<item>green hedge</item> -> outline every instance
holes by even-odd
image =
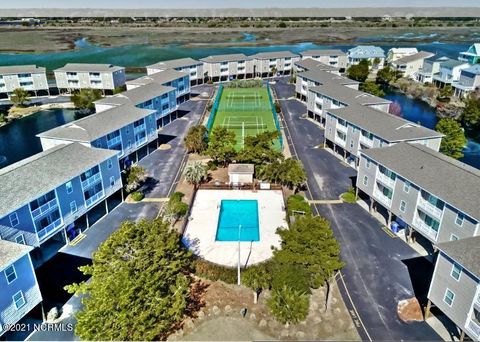
[[[140,191],[136,191],[131,194],[132,201],[133,200],[137,202],[140,201],[144,198],[144,193]]]
[[[202,259],[195,259],[194,264],[195,274],[199,277],[205,278],[214,281],[220,280],[226,283],[233,284],[237,283],[237,268],[230,268],[212,263]]]

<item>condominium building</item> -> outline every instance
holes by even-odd
[[[218,82],[239,79],[248,79],[254,77],[254,62],[252,58],[248,57],[244,54],[228,54],[224,55],[218,55],[210,56],[200,59],[203,63],[205,72],[209,81]]]
[[[87,89],[89,88],[101,90],[104,94],[111,94],[117,88],[124,87],[126,78],[125,75],[125,68],[108,64],[69,63],[64,66],[64,67],[54,70],[57,88],[58,88],[59,92],[70,92],[81,89]]]
[[[197,60],[190,58],[183,58],[179,59],[169,60],[159,62],[152,65],[147,66],[147,75],[149,75],[170,69],[187,73],[189,76],[190,84],[191,86],[203,84],[205,77],[203,67],[203,63]]]
[[[358,64],[363,60],[367,60],[373,68],[378,68],[384,65],[385,58],[385,54],[384,50],[379,47],[375,46],[365,46],[361,45],[363,46],[358,46],[348,50],[348,65],[354,65]],[[375,62],[378,61],[378,63]]]
[[[315,87],[309,88],[307,98],[307,116],[319,122],[323,127],[325,124],[325,112],[330,109],[342,108],[351,105],[358,104],[371,107],[388,113],[391,101],[354,89],[345,86],[334,82],[329,82]]]
[[[0,337],[7,332],[7,327],[14,325],[34,308],[41,303],[42,299],[35,273],[29,253],[33,248],[24,244],[12,242],[0,239],[0,317]]]
[[[312,69],[304,72],[297,73],[296,78],[295,92],[297,98],[304,102],[307,100],[308,92],[310,88],[323,84],[328,83],[335,83],[358,90],[359,82],[345,77],[343,77],[337,74],[317,69]]]
[[[324,63],[310,58],[305,58],[307,59],[302,59],[295,62],[294,63],[294,70],[298,73],[310,70],[319,70],[328,72],[340,75],[340,68],[325,64]]]
[[[89,219],[89,212],[95,209],[97,213],[108,212],[109,203],[107,199],[111,196],[121,197],[122,184],[116,151],[86,147],[78,143],[63,143],[6,167],[0,170],[0,238],[21,244],[36,247],[31,253],[34,266],[37,267],[54,255],[62,247],[92,223]]]
[[[293,69],[293,65],[296,61],[300,60],[300,56],[289,51],[280,51],[276,52],[266,52],[258,53],[249,57],[253,59],[254,71],[254,75],[257,77],[266,77],[273,76],[277,74],[283,75],[287,75],[291,74]]]
[[[342,155],[344,159],[357,166],[361,152],[370,148],[394,145],[400,142],[409,142],[423,144],[432,149],[438,151],[443,135],[437,132],[416,124],[397,116],[389,114],[374,108],[358,104],[354,104],[346,107],[334,109],[326,109],[325,130],[325,141],[326,145],[332,147],[334,151]]]
[[[168,87],[172,87],[176,89],[176,94],[177,104],[180,104],[186,101],[190,98],[190,86],[189,73],[178,71],[171,69],[166,70],[162,71],[145,76],[139,78],[134,80],[128,81],[126,83],[127,90],[131,90],[152,83],[156,83]]]
[[[37,135],[40,138],[43,149],[47,150],[55,146],[69,142],[78,142],[86,146],[114,150],[118,157],[121,169],[129,166],[132,162],[136,162],[152,152],[158,147],[158,137],[155,110],[138,108],[130,104],[125,104],[120,106],[109,109],[63,125]]]
[[[460,52],[459,57],[458,59],[463,62],[466,62],[473,65],[474,64],[480,63],[480,43],[476,43],[472,45],[471,45],[468,50],[464,52]]]
[[[361,150],[360,160],[356,185],[359,190],[368,197],[371,209],[375,208],[387,217],[387,222],[394,220],[410,232],[414,231],[423,236],[433,244],[463,239],[479,235],[480,205],[480,171],[421,144],[401,143],[387,147]]]
[[[453,82],[452,86],[454,90],[454,95],[461,98],[467,96],[471,93],[476,91],[476,90],[480,89],[480,64],[477,64],[465,69],[460,70],[460,77],[458,82]]]
[[[392,48],[388,50],[386,60],[387,63],[391,63],[401,58],[412,55],[413,55],[419,52],[416,48],[403,47],[405,48]]]
[[[35,65],[20,65],[18,66],[10,66],[0,67],[0,94],[5,94],[8,96],[12,94],[15,89],[20,88],[32,93],[36,96],[41,95],[49,95],[49,87],[46,75],[46,69]]]
[[[302,60],[307,59],[312,59],[333,67],[338,68],[340,72],[344,72],[347,67],[347,54],[341,50],[337,49],[325,50],[320,50],[307,50],[300,53],[301,58]]]
[[[176,88],[163,86],[157,83],[151,83],[134,88],[113,96],[103,98],[95,102],[96,113],[126,104],[131,104],[138,108],[148,109],[156,111],[157,128],[162,127],[167,125],[177,117],[177,111],[178,107],[176,94],[177,94]]]
[[[433,57],[436,54],[429,52],[421,51],[416,53],[408,55],[404,57],[399,58],[391,62],[392,68],[400,72],[403,77],[407,77],[411,78],[416,79],[419,71],[423,66],[425,59]]]
[[[426,317],[428,317],[432,304],[439,309],[457,326],[460,331],[460,340],[463,341],[465,334],[475,341],[480,341],[480,237],[476,237],[468,238],[455,241],[440,243],[436,246],[439,251],[437,258],[433,275],[428,294],[429,301],[427,308]]]

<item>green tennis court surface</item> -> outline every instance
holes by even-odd
[[[269,99],[267,87],[260,88],[224,88],[219,103],[218,109],[213,124],[212,129],[219,126],[224,127],[231,131],[235,132],[237,142],[236,148],[240,150],[243,146],[244,137],[253,136],[266,131],[273,131],[277,130],[273,113]],[[280,149],[280,142],[278,139],[275,143],[276,147]]]

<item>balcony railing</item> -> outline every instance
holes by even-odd
[[[369,147],[372,147],[373,145],[373,140],[370,139],[362,135],[360,135],[360,142]]]
[[[337,123],[336,127],[337,129],[338,130],[344,133],[347,133],[348,129],[346,125],[343,125],[338,122]]]
[[[110,149],[113,146],[115,146],[121,143],[121,137],[120,135],[116,137],[114,137],[114,138],[107,141],[107,145]]]
[[[414,225],[416,229],[423,233],[427,236],[431,238],[435,241],[437,240],[438,232],[436,231],[430,226],[424,222],[424,221],[417,217],[414,222]]]
[[[441,218],[441,217],[443,210],[435,206],[426,200],[420,195],[418,203],[418,206],[428,214],[430,214],[436,217],[437,218]]]
[[[53,199],[34,210],[32,212],[32,216],[34,219],[49,212],[49,211],[58,207],[58,204],[56,198],[53,198]]]
[[[378,180],[382,183],[390,187],[393,187],[395,184],[395,179],[393,179],[386,175],[381,172],[378,172],[377,175],[377,180]]]
[[[91,206],[97,202],[102,198],[103,198],[104,194],[103,188],[102,191],[101,191],[97,193],[91,197],[89,199],[85,200],[86,206],[87,208]]]
[[[100,173],[96,173],[96,174],[88,178],[84,181],[82,181],[82,188],[85,189],[86,189],[94,185],[100,181],[101,181],[101,177]]]
[[[336,135],[335,138],[335,143],[336,143],[341,146],[344,147],[345,147],[346,143],[346,142],[347,141],[343,140]]]
[[[61,225],[62,221],[62,219],[60,218],[58,219],[36,233],[40,242],[44,240],[49,236],[55,232],[56,232],[55,229]]]
[[[391,206],[392,200],[386,196],[380,191],[377,189],[375,189],[374,194],[375,198],[380,202],[389,207]]]

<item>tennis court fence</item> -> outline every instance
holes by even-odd
[[[236,123],[232,124],[224,124],[220,126],[229,129],[265,129],[265,131],[268,127],[268,125],[267,124],[243,123]]]
[[[269,84],[267,81],[267,91],[269,99],[272,112],[277,130],[279,134],[279,140],[281,148],[283,149],[283,138],[281,132],[280,124],[278,119],[278,115],[275,109],[274,103],[273,102],[273,98],[271,94],[271,89]]]
[[[223,90],[223,86],[224,85],[220,84],[214,103],[210,112],[210,114],[207,122],[206,127],[209,133],[211,131],[215,118],[216,114],[218,110],[220,100]]]

